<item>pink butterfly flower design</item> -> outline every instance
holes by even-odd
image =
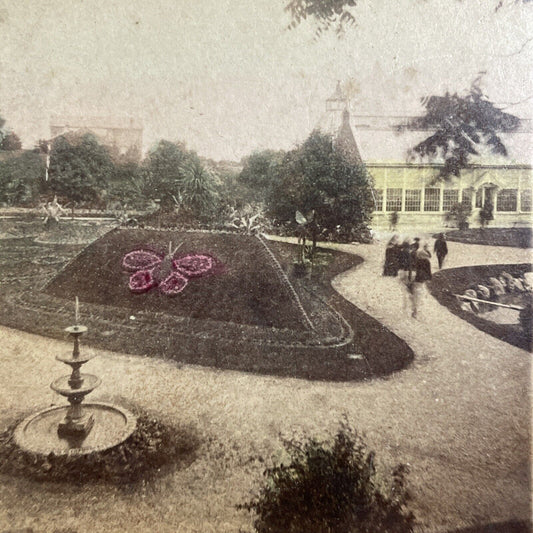
[[[177,247],[173,250],[170,242],[168,255],[153,251],[148,248],[138,248],[126,254],[123,258],[122,265],[125,270],[131,273],[128,286],[132,293],[144,293],[157,286],[161,292],[169,296],[174,296],[183,291],[191,279],[203,277],[214,273],[217,261],[214,257],[207,254],[199,254],[195,253],[176,258]]]

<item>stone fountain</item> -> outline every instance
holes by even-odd
[[[119,444],[128,438],[136,427],[136,418],[124,408],[106,403],[83,403],[86,396],[99,386],[101,381],[96,375],[80,373],[81,367],[95,356],[93,355],[80,355],[80,337],[88,331],[88,327],[78,324],[78,302],[76,298],[76,324],[65,329],[73,341],[73,350],[71,354],[56,355],[56,359],[71,367],[71,374],[60,377],[51,383],[51,389],[67,399],[70,405],[66,406],[54,406],[35,413],[23,420],[17,427],[14,434],[15,442],[24,450],[40,454],[71,455],[91,453],[106,450]]]
[[[94,417],[90,411],[85,412],[82,407],[82,403],[86,395],[93,391],[101,382],[99,378],[93,375],[80,373],[80,368],[93,357],[89,355],[81,356],[79,349],[79,339],[88,329],[84,326],[73,325],[64,330],[74,339],[74,347],[71,355],[57,355],[56,359],[70,366],[72,370],[71,375],[58,378],[51,385],[52,389],[69,400],[70,406],[67,410],[65,418],[58,426],[58,435],[66,438],[73,437],[86,437],[93,427]]]

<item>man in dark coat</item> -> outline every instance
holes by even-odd
[[[434,244],[434,251],[436,254],[438,261],[439,269],[441,269],[443,265],[444,260],[448,252],[447,244],[444,233],[440,233]]]

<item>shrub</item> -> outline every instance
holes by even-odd
[[[482,228],[484,228],[494,219],[493,212],[493,205],[491,201],[487,199],[485,202],[485,204],[479,213],[479,220]]]
[[[289,465],[281,464],[265,470],[266,482],[255,499],[240,506],[256,515],[254,526],[258,533],[373,533],[378,531],[383,533],[412,532],[414,523],[414,515],[406,509],[408,495],[405,485],[406,465],[399,465],[393,470],[391,479],[386,483],[379,480],[375,469],[373,452],[369,452],[356,431],[343,422],[331,442],[322,442],[312,439],[303,443],[293,439],[283,443],[290,457]]]
[[[449,212],[446,213],[445,218],[447,221],[451,221],[453,223],[461,230],[468,229],[469,225],[468,220],[472,212],[472,208],[470,204],[464,203],[455,203],[451,208]]]

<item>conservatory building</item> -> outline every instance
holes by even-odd
[[[398,228],[418,228],[430,231],[438,231],[453,223],[446,221],[446,215],[454,204],[461,202],[471,205],[472,213],[468,220],[471,227],[480,226],[479,213],[488,202],[493,206],[493,220],[490,226],[501,227],[530,226],[532,219],[532,184],[533,130],[531,120],[521,120],[519,128],[511,133],[499,134],[508,152],[507,158],[487,153],[481,154],[467,170],[461,172],[460,178],[453,178],[445,182],[436,179],[442,166],[438,161],[422,163],[408,159],[409,150],[433,133],[429,130],[408,130],[398,131],[398,125],[409,123],[413,117],[401,116],[380,116],[360,115],[349,112],[349,107],[338,86],[333,96],[326,101],[326,111],[317,128],[331,134],[336,144],[346,152],[351,152],[353,161],[363,161],[373,178],[375,207],[372,225],[377,228],[388,229],[392,212],[398,212]]]

